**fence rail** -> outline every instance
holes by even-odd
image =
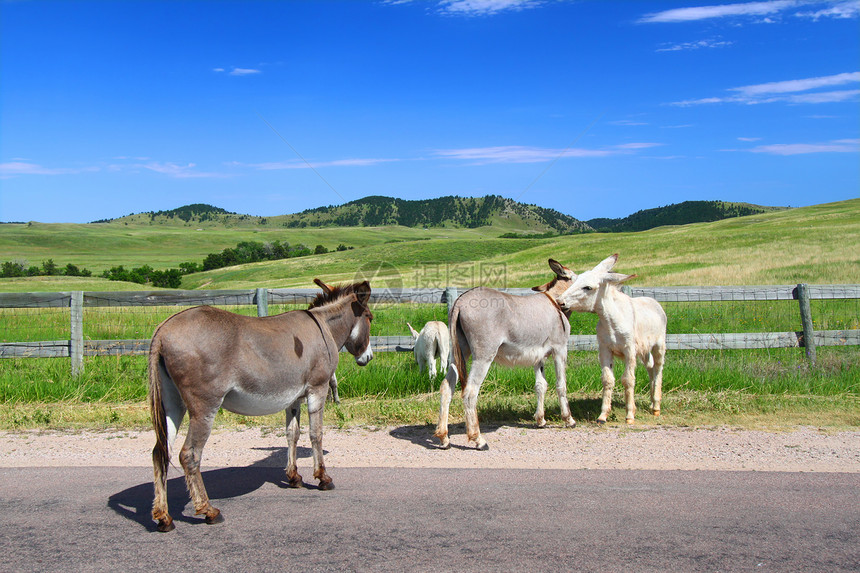
[[[0,308],[70,308],[70,339],[64,340],[0,343],[0,358],[21,357],[70,357],[74,372],[80,372],[84,356],[127,355],[140,355],[148,352],[150,339],[98,340],[85,340],[83,334],[83,308],[88,307],[114,307],[169,306],[186,307],[204,304],[213,305],[256,306],[258,316],[267,316],[269,305],[307,304],[319,294],[319,289],[241,289],[243,290],[100,292],[0,293]],[[794,332],[731,333],[682,333],[667,335],[667,348],[672,349],[737,349],[803,347],[810,361],[815,362],[816,346],[860,345],[860,330],[813,330],[809,301],[825,299],[860,299],[860,285],[798,285],[774,286],[661,287],[657,288],[644,287],[624,288],[632,296],[649,296],[661,302],[704,302],[797,300],[803,330]],[[449,308],[457,296],[457,288],[383,289],[371,293],[370,303],[448,304]],[[373,336],[370,341],[375,352],[412,351],[412,338],[408,336]],[[597,349],[597,337],[593,335],[570,335],[569,350],[592,351]],[[500,289],[515,295],[531,294],[531,289]]]

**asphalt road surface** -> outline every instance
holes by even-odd
[[[209,526],[194,516],[180,476],[169,481],[169,502],[177,527],[171,533],[157,533],[149,516],[152,497],[151,470],[144,468],[0,468],[0,508],[5,519],[0,534],[0,571],[140,571],[175,570],[244,572],[249,571],[598,571],[602,572],[693,571],[860,571],[860,474],[764,472],[572,470],[329,468],[337,488],[332,491],[284,488],[282,469],[254,466],[204,471],[204,479],[214,504],[222,510],[226,523]]]

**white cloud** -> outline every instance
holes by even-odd
[[[739,137],[737,138],[739,141],[748,142],[753,142],[761,140],[761,138],[759,137]]]
[[[23,161],[11,161],[13,162],[0,163],[0,176],[5,178],[18,175],[60,175],[75,174],[99,171],[99,167],[67,168],[49,168],[31,162]]]
[[[817,21],[822,18],[847,19],[860,17],[860,1],[854,0],[847,0],[849,1],[838,2],[830,7],[811,12],[799,12],[796,14],[798,17],[807,18]]]
[[[812,78],[775,82],[731,88],[729,91],[737,92],[744,96],[751,97],[768,94],[794,93],[803,91],[807,91],[823,87],[830,87],[852,83],[860,83],[860,72],[853,72]]]
[[[835,75],[767,83],[731,88],[727,90],[736,94],[730,96],[705,98],[675,102],[671,105],[684,106],[723,103],[758,104],[781,102],[798,104],[833,103],[857,100],[860,95],[859,89],[825,91],[809,93],[801,93],[825,87],[832,87],[855,83],[860,83],[860,72],[849,72]]]
[[[784,14],[795,17],[806,18],[816,21],[823,18],[847,19],[860,17],[860,1],[856,0],[768,0],[763,1],[679,8],[648,14],[639,19],[639,23],[679,23],[724,18],[755,18],[758,23],[774,23]],[[797,11],[808,6],[812,11]]]
[[[492,15],[500,12],[509,11],[519,11],[536,7],[542,4],[543,0],[443,0],[438,3],[438,8],[441,13],[455,15],[475,16]]]
[[[748,150],[754,153],[763,153],[786,156],[795,155],[819,153],[856,153],[860,152],[860,139],[846,139],[842,140],[836,140],[825,143],[811,143],[783,144],[762,145]]]
[[[239,167],[246,167],[259,170],[273,170],[302,169],[326,167],[356,167],[371,166],[389,162],[399,161],[399,159],[365,158],[350,158],[320,162],[311,162],[310,164],[297,160],[278,162],[272,162],[252,164],[247,164],[236,162],[229,163],[230,166]]]
[[[766,16],[776,14],[786,9],[796,7],[798,2],[791,0],[772,0],[770,1],[695,7],[691,7],[672,9],[643,16],[638,22],[643,23],[670,23],[687,22],[718,18],[741,16]]]
[[[608,122],[610,125],[621,126],[645,126],[650,125],[646,122],[640,122],[632,120],[617,120]]]
[[[714,39],[707,39],[694,42],[688,42],[676,44],[664,44],[664,46],[655,50],[658,52],[664,52],[685,51],[703,49],[721,48],[730,46],[733,42]]]
[[[210,178],[227,177],[228,175],[210,172],[201,172],[195,170],[196,166],[193,162],[184,165],[167,162],[150,162],[148,163],[135,166],[136,167],[147,169],[161,174],[176,178]]]
[[[550,161],[563,157],[577,157],[581,158],[596,157],[604,157],[629,153],[661,145],[657,143],[629,143],[597,149],[570,148],[566,149],[544,148],[521,146],[502,146],[492,147],[437,150],[433,153],[440,157],[474,162],[476,164],[505,163],[534,163]]]
[[[218,68],[213,68],[213,72],[220,73],[224,73],[225,71],[228,75],[235,76],[240,76],[253,75],[257,74],[262,73],[260,69],[246,68],[242,68],[234,67],[227,73],[225,68],[217,67]]]

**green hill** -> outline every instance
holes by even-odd
[[[459,235],[469,230],[452,231],[449,238],[369,245],[364,248],[298,259],[257,263],[190,275],[183,280],[184,288],[228,288],[308,286],[316,276],[335,282],[351,281],[370,268],[374,286],[414,287],[449,285],[465,287],[491,283],[515,287],[530,287],[547,281],[550,273],[546,262],[551,256],[580,273],[614,252],[620,253],[618,271],[638,274],[633,284],[655,286],[856,283],[860,280],[860,198],[836,203],[778,211],[706,223],[655,228],[647,231],[624,233],[593,233],[521,240]]]
[[[407,200],[378,196],[367,197],[338,206],[319,207],[284,217],[284,223],[287,227],[356,226],[375,226],[398,225],[410,227],[434,227],[473,228],[496,225],[529,231],[544,232],[550,231],[562,234],[590,231],[589,227],[578,220],[555,210],[518,202],[499,196],[491,195],[480,198],[467,198],[452,196],[423,200]]]
[[[488,277],[502,275],[508,286],[533,286],[547,277],[546,258],[553,257],[581,272],[613,252],[621,252],[620,272],[637,273],[637,285],[705,285],[823,283],[858,283],[860,273],[860,198],[841,202],[679,226],[665,226],[641,232],[589,233],[547,237],[539,234],[529,239],[504,239],[499,236],[520,224],[519,220],[495,218],[492,226],[474,228],[385,226],[371,228],[329,226],[293,228],[270,224],[216,224],[211,219],[199,224],[199,210],[185,222],[176,211],[173,218],[130,220],[126,218],[99,224],[0,224],[0,261],[25,262],[25,268],[50,262],[62,268],[70,264],[92,271],[92,278],[65,276],[0,278],[0,291],[141,290],[142,285],[98,279],[102,272],[122,264],[127,269],[148,265],[157,270],[178,269],[183,262],[202,263],[208,255],[237,247],[242,242],[315,246],[322,245],[330,252],[290,259],[252,263],[188,274],[182,278],[182,288],[309,287],[315,275],[336,282],[352,280],[359,270],[378,264],[380,278],[373,284],[397,284],[410,287],[449,284],[459,285],[480,284]],[[238,217],[232,214],[217,212],[218,217]]]
[[[597,218],[589,220],[586,223],[598,232],[618,232],[641,231],[665,225],[681,225],[704,222],[711,222],[729,218],[752,215],[786,209],[785,207],[767,207],[745,203],[737,203],[718,201],[686,201],[681,203],[638,211],[624,218]]]

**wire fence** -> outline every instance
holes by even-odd
[[[149,340],[159,323],[184,308],[206,304],[249,316],[265,316],[307,307],[319,291],[315,289],[251,289],[247,290],[26,293],[0,293],[0,357],[52,357],[71,358],[73,371],[83,369],[83,357],[142,355],[148,352]],[[860,346],[860,285],[791,285],[775,286],[627,288],[629,295],[654,297],[663,305],[668,317],[668,349],[703,349],[803,348],[812,362],[816,346]],[[456,288],[392,289],[374,291],[371,302],[375,317],[372,327],[374,352],[411,351],[413,345],[406,322],[418,329],[429,320],[447,321],[448,307],[458,295]],[[569,348],[573,351],[597,350],[595,314],[572,314]],[[531,289],[501,289],[516,295],[531,293]]]

